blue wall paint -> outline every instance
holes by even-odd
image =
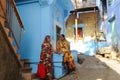
[[[18,6],[19,11],[24,24],[25,30],[23,33],[21,41],[21,47],[20,51],[21,55],[21,58],[28,58],[29,60],[33,62],[37,62],[39,61],[40,49],[42,40],[41,39],[41,25],[40,27],[41,23],[40,25],[41,19],[41,15],[40,17],[41,12],[40,7],[38,3],[34,3],[30,4],[22,5]],[[33,65],[31,65],[33,68],[33,72],[35,72],[36,66],[34,68]]]
[[[51,8],[48,6],[46,7],[41,8],[41,29],[42,33],[41,31],[42,37],[43,39],[45,35],[49,34],[50,36],[51,30]],[[47,15],[47,13],[48,13],[48,14]]]
[[[55,38],[54,34],[55,28],[54,21],[57,21],[60,25],[61,23],[61,25],[63,29],[64,34],[65,32],[65,22],[64,9],[65,11],[64,7],[61,6],[65,4],[62,4],[62,5],[57,2],[59,0],[47,0],[50,2],[48,2],[49,4],[42,5],[41,6],[39,1],[37,1],[33,3],[25,3],[24,5],[24,2],[17,5],[18,9],[24,25],[25,29],[23,32],[22,38],[21,41],[21,50],[20,48],[21,57],[22,59],[27,58],[31,61],[29,62],[39,62],[40,59],[41,45],[43,41],[45,36],[47,35],[51,35],[53,40]],[[34,73],[36,72],[37,68],[37,64],[32,64],[31,66],[33,70],[31,71]],[[60,13],[59,20],[57,20],[56,10],[57,12],[57,10],[61,12]]]
[[[62,26],[64,22],[64,16],[63,18],[64,14],[63,16],[63,10],[61,6],[60,7],[58,3],[56,3],[54,7],[54,20],[58,20],[56,21],[59,22]]]
[[[107,41],[110,47],[113,43],[112,44],[111,33],[111,28],[110,21],[114,16],[115,18],[115,27],[117,30],[116,31],[117,33],[114,37],[117,39],[119,51],[120,49],[120,30],[119,32],[120,26],[119,28],[120,22],[120,14],[119,16],[120,12],[120,5],[119,7],[120,3],[120,0],[113,0],[113,2],[111,6],[108,6],[107,4],[107,18],[105,24],[105,26],[103,26],[103,29],[106,35]]]
[[[33,58],[34,54],[37,54],[40,50],[40,44],[37,43],[40,43],[40,39],[39,41],[41,35],[39,34],[41,34],[40,31],[41,33],[40,29],[41,31],[40,26],[40,18],[41,18],[39,14],[40,14],[40,7],[38,3],[32,3],[34,4],[30,4],[18,6],[19,11],[23,21],[25,28],[25,30],[22,36],[21,45],[21,51],[20,53],[24,55],[20,55],[23,57],[21,58],[25,58],[29,56],[33,56],[29,59],[31,60]],[[37,47],[35,46],[39,46],[39,47]]]

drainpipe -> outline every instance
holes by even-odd
[[[95,25],[95,38],[96,36],[96,17],[95,12],[96,14],[96,9],[94,7],[94,13]]]
[[[75,38],[76,42],[78,39],[78,21],[77,16],[78,18],[77,10],[75,13],[75,33],[76,33]],[[75,2],[75,9],[76,9],[79,7],[77,6],[77,2],[78,1],[74,0]]]
[[[98,19],[96,22],[96,17],[95,12],[96,14],[96,8],[94,8],[94,13],[95,25],[95,41],[97,41],[97,34],[96,29],[96,25],[98,21]],[[96,44],[96,50],[98,50],[98,41]]]
[[[75,38],[76,42],[78,39],[78,22],[77,15],[77,11],[75,14],[75,33],[76,33]]]

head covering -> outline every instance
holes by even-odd
[[[46,35],[44,41],[44,42],[48,42],[48,38],[50,38],[50,35]]]
[[[65,35],[63,34],[60,35],[65,39]]]

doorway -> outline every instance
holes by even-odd
[[[82,27],[78,27],[77,38],[79,39],[83,38],[83,31]],[[76,28],[74,28],[74,34],[76,40]]]
[[[60,36],[61,32],[61,28],[57,25],[56,26],[56,42],[57,42]]]

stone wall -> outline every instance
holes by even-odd
[[[0,24],[0,80],[20,80],[20,66],[17,60],[17,58],[14,53],[12,49],[12,46],[11,48],[9,42],[8,44],[7,36],[5,36],[2,26]]]
[[[75,23],[75,15],[71,14],[67,20],[66,23],[66,37],[68,38],[72,38],[73,36],[72,32],[72,28]]]
[[[98,26],[97,21],[98,20],[97,16],[98,18],[97,13],[91,12],[88,13],[86,13],[80,14],[80,21],[82,21],[83,22],[85,26],[84,31],[84,35],[86,36],[90,36],[94,34],[92,33],[96,33],[94,32],[98,30]]]
[[[84,33],[84,38],[88,36],[94,35],[95,31],[97,32],[98,30],[98,21],[97,23],[98,19],[98,12],[94,13],[95,12],[87,12],[85,13],[81,13],[79,14],[78,25],[79,23],[82,24],[80,23],[84,24],[84,29],[83,33],[84,31],[83,35]],[[75,15],[73,14],[71,14],[67,20],[66,25],[66,37],[68,38],[72,38],[73,36],[73,27],[71,27],[75,24],[74,20],[75,22]]]

